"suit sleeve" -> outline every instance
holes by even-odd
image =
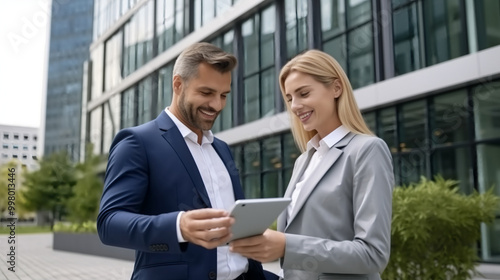
[[[286,234],[286,242],[285,255],[283,261],[283,269],[295,269],[327,273],[360,274],[368,274],[380,272],[386,267],[390,254],[390,243],[392,208],[392,194],[394,181],[391,156],[386,144],[380,138],[373,138],[375,141],[366,141],[357,152],[354,163],[352,208],[354,219],[353,223],[354,233],[354,240],[337,241],[294,234]]]
[[[179,212],[174,212],[155,215],[145,215],[141,213],[149,185],[148,176],[149,169],[146,150],[139,137],[130,128],[119,132],[115,138],[110,149],[108,164],[105,177],[104,190],[101,200],[100,209],[97,220],[97,227],[99,236],[103,244],[150,252],[177,253],[181,252],[181,245],[177,242],[176,227],[176,219]]]

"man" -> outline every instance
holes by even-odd
[[[230,227],[234,220],[227,213],[236,200],[243,198],[238,172],[227,144],[214,137],[210,130],[216,118],[226,104],[226,97],[230,93],[231,73],[237,62],[235,57],[208,43],[197,43],[183,51],[178,58],[173,68],[173,102],[154,120],[139,126],[122,130],[116,136],[111,146],[97,226],[100,238],[104,244],[128,248],[136,250],[136,259],[132,279],[156,280],[161,279],[265,279],[261,264],[229,251],[227,246],[222,246],[230,239]]]

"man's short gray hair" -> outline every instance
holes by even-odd
[[[188,81],[192,78],[197,76],[198,72],[198,66],[202,63],[206,63],[212,66],[213,68],[221,73],[231,72],[237,64],[237,60],[235,56],[210,43],[200,42],[201,43],[196,43],[185,49],[179,56],[174,64],[173,75],[179,75],[184,81]]]

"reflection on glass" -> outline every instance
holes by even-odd
[[[401,152],[410,151],[413,149],[426,149],[427,145],[426,133],[425,124],[427,118],[425,111],[426,105],[425,100],[420,100],[422,101],[418,101],[405,104],[401,107],[399,122],[400,144]]]
[[[465,21],[465,16],[461,11],[463,8],[460,0],[447,0],[443,1],[423,1],[425,19],[424,20],[425,36],[427,65],[432,65],[467,54],[466,53],[467,43],[464,29],[462,27],[462,22]]]
[[[323,34],[323,40],[327,40],[336,35],[345,31],[345,4],[344,0],[321,0],[321,26]]]
[[[273,5],[266,9],[262,12],[261,35],[261,48],[260,46],[261,54],[261,63],[260,67],[263,68],[274,65],[274,39],[276,15],[275,14],[275,6]]]
[[[482,0],[477,0],[473,2],[476,4],[476,20],[479,50],[481,50],[498,45],[500,45],[500,1]]]
[[[142,124],[147,122],[151,120],[152,95],[152,80],[150,76],[142,81],[138,85],[138,124]]]
[[[323,45],[323,50],[337,60],[338,63],[340,64],[344,71],[347,71],[347,58],[346,39],[345,35],[341,35],[341,36],[326,42]]]
[[[500,173],[498,167],[498,160],[500,157],[500,143],[494,144],[485,144],[477,146],[477,155],[478,175],[479,191],[482,193],[492,188],[495,195],[500,196]],[[482,259],[488,261],[500,261],[500,227],[498,226],[500,223],[500,209],[496,214],[497,217],[494,225],[482,225]]]
[[[476,138],[480,140],[489,138],[500,137],[500,103],[498,97],[500,93],[500,82],[494,82],[492,83],[484,83],[474,88],[473,89],[474,115]]]
[[[122,97],[121,116],[121,128],[131,127],[135,125],[136,125],[135,118],[135,87],[132,87],[122,93]]]
[[[244,165],[244,174],[248,174],[254,172],[260,172],[261,167],[260,150],[260,145],[258,141],[253,141],[244,145],[243,149]]]
[[[396,142],[396,107],[390,107],[380,111],[378,121],[378,130],[376,134],[387,143],[388,146],[392,153],[397,153],[398,149]]]
[[[274,172],[270,172],[263,175],[263,181],[262,196],[266,198],[275,197],[279,197],[281,196],[279,188],[282,184],[280,181],[280,174],[279,170]]]
[[[262,110],[261,111],[262,117],[270,116],[274,115],[275,111],[275,81],[276,83],[275,74],[275,68],[271,68],[261,73],[262,84],[261,87],[261,106]]]
[[[419,181],[421,176],[427,176],[426,167],[426,152],[423,150],[413,150],[409,153],[401,154],[400,159],[400,183],[403,185],[407,185],[411,183],[415,183]]]
[[[348,3],[348,26],[351,27],[358,25],[370,20],[372,15],[371,8],[371,0],[349,0]]]
[[[156,114],[158,114],[171,104],[172,96],[172,78],[173,64],[171,63],[166,66],[160,69],[158,75],[158,87],[157,110]]]
[[[432,157],[432,175],[440,174],[445,179],[457,180],[461,192],[465,194],[471,194],[474,188],[474,184],[472,174],[472,170],[470,154],[470,148],[456,148],[454,149],[440,149],[433,152]]]
[[[469,111],[466,107],[468,103],[466,90],[460,90],[460,91],[438,96],[433,99],[430,107],[431,129],[431,133],[430,138],[432,146],[449,145],[456,142],[460,142],[468,140],[468,135],[469,126],[468,122],[470,109]]]
[[[277,169],[281,169],[283,166],[283,162],[281,156],[281,144],[279,136],[269,138],[262,140],[263,167],[263,171],[273,170]]]
[[[90,141],[93,145],[94,149],[94,154],[98,155],[102,154],[101,146],[102,136],[102,106],[99,106],[90,112]]]
[[[254,75],[244,80],[244,121],[245,123],[253,121],[259,119],[260,115],[260,109],[259,94],[260,86],[259,79],[259,75]]]
[[[419,36],[419,30],[417,16],[417,7],[415,3],[395,11],[393,14],[393,30],[395,75],[399,75],[413,71],[422,67],[421,60]]]
[[[248,175],[244,176],[243,181],[243,186],[245,197],[245,198],[249,199],[254,198],[261,198],[261,189],[260,178],[260,174],[256,174],[254,175]]]
[[[374,112],[370,112],[368,113],[364,113],[363,116],[365,122],[369,129],[374,133],[376,133],[376,113]]]
[[[259,52],[258,33],[255,31],[258,30],[258,13],[255,17],[248,20],[242,24],[242,32],[244,51],[244,76],[248,75],[258,71],[259,67]]]
[[[295,160],[301,155],[300,151],[297,147],[293,138],[293,136],[291,132],[283,134],[283,139],[284,161],[284,167],[287,168],[291,168],[294,166]]]
[[[348,40],[349,44],[348,48],[349,64],[349,78],[354,89],[371,84],[374,80],[374,70],[373,47],[373,41],[371,28],[372,24],[368,24],[353,31],[348,34]]]
[[[287,57],[291,58],[300,52],[306,49],[307,47],[308,36],[307,31],[307,0],[285,0],[285,16],[286,30],[287,52]]]

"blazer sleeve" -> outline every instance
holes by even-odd
[[[105,179],[104,188],[101,200],[100,209],[97,220],[97,227],[99,236],[103,244],[150,252],[177,253],[181,252],[181,247],[177,240],[176,229],[176,219],[179,211],[155,215],[145,215],[141,213],[149,185],[147,153],[140,137],[131,129],[126,129],[119,132],[111,145]]]
[[[283,263],[283,268],[313,271],[323,273],[367,274],[381,272],[387,265],[390,254],[390,244],[392,209],[392,193],[394,185],[394,180],[391,156],[386,144],[380,139],[373,136],[374,141],[365,141],[356,152],[352,182],[353,199],[352,203],[354,220],[352,225],[345,224],[346,227],[353,226],[354,232],[353,240],[338,241],[294,234],[286,234],[286,245]]]

